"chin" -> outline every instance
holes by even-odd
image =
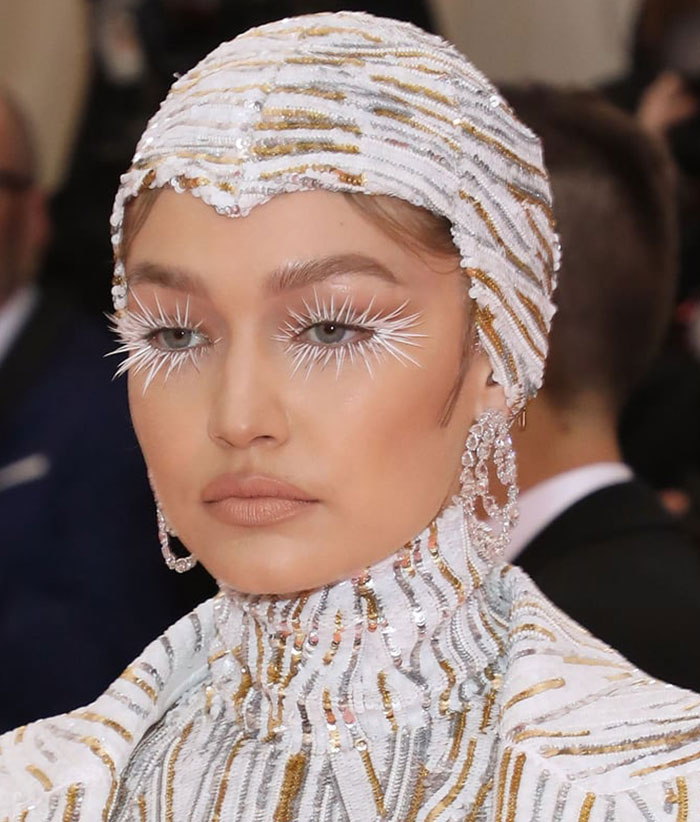
[[[232,544],[225,553],[217,552],[208,556],[206,550],[197,552],[199,559],[213,577],[220,583],[240,592],[255,595],[276,595],[287,596],[321,587],[349,576],[340,569],[330,567],[322,560],[328,557],[326,552],[319,556],[302,549],[298,541],[283,540],[281,544],[253,545],[242,546],[240,542]],[[304,541],[303,546],[307,547],[308,543]]]

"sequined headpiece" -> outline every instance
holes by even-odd
[[[125,204],[145,189],[169,186],[177,192],[188,191],[227,216],[242,215],[280,193],[318,189],[395,196],[448,218],[476,306],[479,339],[513,410],[518,410],[541,385],[553,306],[551,299],[559,252],[551,211],[551,193],[538,138],[517,119],[493,86],[452,45],[409,24],[360,13],[340,12],[292,18],[255,28],[218,47],[174,84],[140,140],[130,168],[122,177],[111,220],[116,261],[112,292],[116,310],[126,307],[126,283],[121,248]]]

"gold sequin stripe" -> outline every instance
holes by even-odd
[[[462,189],[459,192],[460,198],[470,203],[486,227],[496,243],[505,252],[507,259],[515,265],[538,289],[542,289],[542,282],[533,269],[529,266],[514,253],[508,244],[504,241],[493,220],[488,212],[481,202],[467,192]]]
[[[331,698],[329,689],[325,688],[323,692],[322,703],[332,747],[334,751],[340,749],[340,736],[337,727],[336,718],[333,712]]]
[[[481,307],[477,305],[475,312],[476,320],[478,329],[485,335],[488,341],[495,350],[499,358],[505,366],[512,384],[517,384],[519,381],[519,376],[513,355],[510,349],[505,346],[501,337],[494,327],[494,316],[491,310],[487,306]]]
[[[177,92],[181,89],[185,92],[193,86],[199,85],[203,81],[224,71],[279,67],[284,65],[297,63],[313,65],[323,64],[332,65],[342,65],[346,63],[353,63],[357,65],[363,65],[364,61],[360,60],[323,58],[317,59],[312,57],[298,58],[291,57],[276,59],[273,63],[271,60],[258,57],[236,57],[228,58],[212,65],[203,66],[197,73],[193,70],[188,73],[188,82],[177,85]]]
[[[391,696],[387,683],[387,676],[384,671],[380,671],[377,676],[377,685],[381,696],[384,713],[389,723],[393,733],[398,733],[398,726],[395,718]]]
[[[509,181],[507,185],[508,190],[511,194],[518,202],[536,207],[543,213],[552,230],[556,230],[556,222],[552,208],[539,195],[524,189]]]
[[[469,743],[465,760],[455,782],[446,795],[430,812],[426,818],[426,822],[435,822],[445,810],[453,804],[463,789],[473,764],[476,747],[476,739],[471,738]]]
[[[93,722],[101,724],[109,728],[117,733],[127,742],[132,742],[133,736],[130,732],[119,723],[114,720],[92,711],[85,710],[80,712],[73,712],[68,715],[74,717],[90,722]]]
[[[590,817],[596,798],[595,794],[591,793],[587,793],[583,801],[579,816],[578,822],[590,822]]]
[[[416,822],[417,816],[423,805],[429,772],[425,765],[421,764],[418,771],[414,790],[404,822]]]
[[[460,750],[465,729],[470,706],[466,705],[462,711],[458,713],[454,721],[453,740],[451,748],[448,757],[448,761],[455,762]]]
[[[259,176],[261,180],[271,180],[289,174],[303,174],[310,170],[318,172],[327,172],[335,174],[338,178],[339,182],[355,186],[361,187],[365,185],[365,176],[361,173],[350,172],[329,164],[318,164],[305,164],[293,166],[273,171],[261,172]]]
[[[371,787],[377,812],[382,819],[386,814],[383,791],[372,762],[371,756],[366,743],[359,749],[360,755]]]
[[[382,38],[372,35],[368,32],[359,28],[338,26],[312,26],[310,27],[300,26],[285,28],[280,30],[285,36],[289,34],[300,34],[311,37],[325,37],[332,34],[345,34],[345,33],[357,35],[370,42],[379,44],[383,42]],[[267,39],[270,35],[268,30],[252,29],[239,39],[243,40],[255,37],[262,37]]]
[[[631,666],[627,663],[590,657],[586,657],[575,655],[567,655],[562,657],[562,661],[567,664],[607,667],[622,669],[627,671],[631,670]]]
[[[537,166],[530,163],[493,137],[478,129],[474,126],[468,123],[462,122],[461,127],[465,132],[477,140],[489,146],[494,149],[505,158],[527,172],[546,180],[547,176],[545,172]]]
[[[493,779],[489,779],[488,781],[482,784],[477,792],[472,808],[465,822],[477,822],[477,818],[481,819],[480,812],[488,795],[493,788]]]
[[[269,89],[275,93],[306,95],[336,101],[342,101],[346,99],[346,95],[344,92],[310,85],[311,86],[274,86]]]
[[[398,89],[431,99],[432,101],[440,103],[451,109],[455,109],[455,101],[442,94],[424,85],[409,83],[387,75],[377,74],[373,74],[370,78],[374,81],[384,85],[389,85]]]
[[[700,728],[695,728],[689,731],[655,735],[634,740],[608,744],[592,745],[569,746],[562,748],[545,748],[542,752],[546,758],[563,755],[592,755],[624,752],[638,750],[663,745],[667,748],[677,747],[686,742],[697,740],[700,736]],[[663,750],[656,753],[663,753]]]
[[[423,114],[428,117],[435,119],[452,127],[454,126],[454,117],[447,116],[436,110],[420,104],[399,95],[384,92],[382,97],[398,104],[406,108]]]
[[[542,335],[546,338],[549,332],[548,327],[541,312],[533,300],[532,300],[520,290],[516,288],[515,291],[518,298],[521,303],[525,307],[536,324]]]
[[[503,755],[500,766],[497,781],[496,807],[495,822],[502,822],[505,802],[506,784],[508,770],[512,753],[512,748],[506,748]]]
[[[263,112],[263,119],[255,123],[254,129],[258,131],[299,130],[329,130],[336,129],[361,136],[362,130],[357,124],[340,120],[335,120],[329,116],[306,109],[292,108],[266,108]]]
[[[585,737],[590,736],[591,730],[563,731],[550,731],[538,729],[527,729],[513,734],[512,741],[516,743],[532,738],[553,738],[576,737]]]
[[[146,799],[145,795],[142,794],[138,796],[137,804],[139,812],[139,822],[147,822],[147,808]]]
[[[503,707],[503,714],[511,708],[517,704],[547,691],[561,689],[567,684],[563,678],[559,677],[546,680],[521,691],[516,694],[507,701]]]
[[[440,554],[438,548],[438,531],[436,521],[433,521],[429,526],[428,548],[431,558],[443,577],[455,591],[459,603],[463,602],[465,598],[464,584],[446,563]]]
[[[493,687],[487,695],[484,701],[481,723],[480,722],[479,731],[483,733],[489,726],[495,701],[498,694],[498,687]]]
[[[232,98],[253,90],[268,94],[276,88],[268,83],[249,83],[243,85],[224,87],[213,87],[198,91],[192,92],[188,97],[195,98],[201,98],[216,95],[226,95]],[[183,93],[197,84],[195,80],[194,81],[171,87],[169,94],[178,95]]]
[[[377,107],[373,109],[373,113],[377,116],[383,117],[394,120],[403,124],[414,130],[422,132],[439,139],[455,152],[459,152],[460,148],[458,143],[446,135],[424,124],[417,122],[412,115],[386,108],[387,107]]]
[[[359,146],[351,144],[338,144],[328,141],[297,140],[273,145],[255,144],[250,148],[251,153],[258,157],[264,158],[315,153],[332,153],[351,154],[355,155],[360,153]]]
[[[356,588],[358,596],[366,601],[366,607],[367,627],[369,631],[376,631],[379,617],[379,605],[374,591],[371,585],[371,577],[367,575],[358,580]]]
[[[515,822],[518,802],[518,795],[522,779],[522,775],[526,760],[526,755],[522,753],[516,757],[510,784],[510,791],[507,806],[507,811],[506,822]]]
[[[338,609],[335,615],[335,630],[332,637],[329,650],[325,654],[323,658],[324,665],[328,665],[333,661],[341,642],[343,630],[344,630],[342,613],[340,609]]]
[[[490,623],[480,606],[478,609],[478,614],[481,622],[486,631],[494,642],[501,656],[504,652],[504,646],[500,637],[494,628]]]
[[[429,54],[423,49],[406,49],[394,46],[388,46],[383,48],[368,49],[354,48],[348,53],[361,58],[376,59],[382,61],[388,57],[394,57],[403,60],[411,60],[416,59],[429,60],[438,68],[430,67],[423,63],[418,64],[412,63],[403,64],[402,68],[443,77],[447,74],[459,73],[461,77],[465,68],[461,61],[452,57],[435,53]],[[328,46],[328,52],[339,56],[345,53],[339,46]],[[467,76],[470,81],[475,79],[471,76]]]
[[[642,769],[632,772],[631,776],[635,777],[647,775],[651,773],[686,764],[693,761],[700,759],[700,752],[683,757],[661,764],[646,767]]]
[[[84,787],[80,784],[75,784],[71,785],[68,789],[66,796],[66,803],[62,819],[62,822],[78,822],[80,815],[80,809],[84,793]]]
[[[212,822],[220,822],[222,808],[228,788],[231,770],[233,763],[246,739],[242,737],[232,747],[227,757],[224,769],[218,789],[216,801],[212,818]]]
[[[342,56],[332,56],[328,55],[293,57],[288,57],[283,60],[284,63],[292,65],[306,65],[315,66],[322,65],[343,66],[348,64],[360,67],[365,65],[365,60],[350,53]],[[269,62],[263,65],[269,66]]]
[[[181,149],[179,150],[174,150],[166,155],[160,156],[147,155],[133,163],[132,169],[139,171],[147,168],[152,171],[164,162],[169,160],[174,157],[219,165],[238,166],[248,161],[238,156],[234,156],[230,154],[223,156],[200,150],[196,151]],[[145,184],[145,188],[151,187],[150,184]],[[182,177],[186,179],[185,175],[178,175]],[[212,184],[208,180],[206,184]]]
[[[53,790],[53,784],[45,772],[38,767],[32,764],[28,764],[25,769],[29,774],[39,781],[45,791],[47,792]]]
[[[456,683],[456,676],[452,667],[445,658],[441,656],[438,660],[440,666],[444,672],[447,678],[447,687],[440,693],[439,700],[439,713],[444,716],[448,714],[449,710],[449,702],[451,693]]]
[[[603,650],[598,642],[583,628],[575,623],[557,619],[557,615],[545,603],[534,600],[523,600],[514,605],[513,612],[513,622],[519,621],[521,612],[525,609],[534,609],[540,611],[555,628],[561,632],[564,640],[569,640],[577,645],[594,649],[599,652]],[[610,654],[616,656],[614,649],[609,649]]]
[[[689,807],[686,777],[678,777],[676,780],[676,799],[678,806],[677,822],[688,822],[688,815]]]
[[[141,691],[147,695],[154,705],[157,703],[158,695],[155,689],[134,671],[130,665],[120,676],[119,679],[129,682],[137,686]]]
[[[468,569],[470,576],[472,580],[473,587],[476,591],[482,584],[482,581],[478,571],[472,561],[468,556]]]
[[[239,664],[241,671],[241,679],[237,689],[233,697],[233,702],[234,708],[238,721],[242,721],[243,715],[243,704],[253,684],[252,676],[248,668],[244,663],[241,653],[241,649],[238,645],[233,654]]]
[[[166,778],[166,822],[174,822],[175,818],[174,813],[174,788],[176,773],[176,765],[183,746],[191,733],[194,725],[194,719],[186,725],[181,734],[174,747],[168,762]]]
[[[554,268],[554,259],[552,249],[549,243],[545,237],[529,209],[524,209],[527,222],[540,245],[540,248],[546,259],[546,270],[548,274],[548,280],[551,285],[553,266]]]

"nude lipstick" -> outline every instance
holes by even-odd
[[[202,492],[202,501],[211,515],[225,524],[242,527],[260,527],[278,523],[292,518],[308,510],[318,501],[297,487],[276,478],[262,475],[240,474],[223,474],[208,484]]]

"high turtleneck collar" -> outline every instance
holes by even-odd
[[[244,595],[224,587],[215,606],[216,642],[210,661],[214,700],[252,736],[288,740],[291,746],[355,747],[388,727],[416,727],[450,716],[474,694],[485,689],[498,676],[497,661],[502,652],[505,621],[486,600],[483,587],[491,566],[471,546],[460,505],[448,508],[413,541],[356,578],[290,597]]]

